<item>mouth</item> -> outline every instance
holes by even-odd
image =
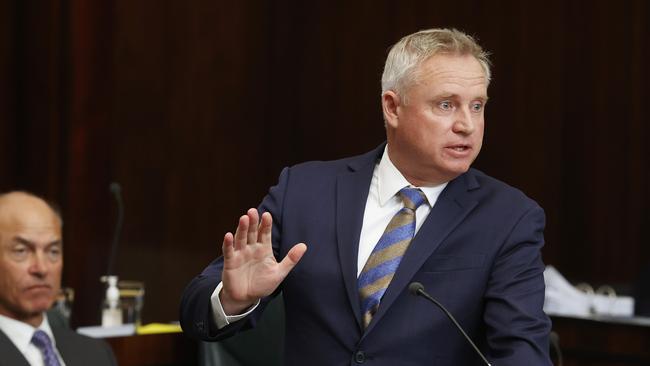
[[[456,145],[448,147],[453,150],[461,152],[470,149],[470,147],[466,145]]]
[[[50,286],[46,284],[38,284],[36,285],[29,286],[24,290],[27,291],[49,291],[52,289],[51,286]]]
[[[470,145],[466,144],[454,144],[456,145],[452,145],[445,147],[448,149],[455,152],[460,153],[466,152],[471,150],[472,149]]]

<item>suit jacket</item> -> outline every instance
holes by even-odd
[[[58,326],[51,321],[50,324],[56,342],[56,346],[64,361],[67,366],[113,366],[117,365],[112,350],[105,342],[85,336],[81,335],[66,327]],[[0,366],[29,366],[28,362],[7,336],[0,330]]]
[[[309,250],[280,286],[286,307],[286,329],[285,358],[287,365],[353,365],[361,362],[370,365],[479,365],[481,361],[443,313],[426,300],[409,294],[408,285],[413,281],[421,282],[429,293],[447,308],[496,366],[550,365],[548,350],[549,319],[542,310],[544,298],[543,265],[540,252],[545,221],[543,210],[521,192],[474,169],[449,182],[407,250],[368,328],[363,331],[357,284],[357,255],[365,205],[374,168],[383,151],[384,145],[366,154],[332,162],[308,162],[283,170],[278,185],[272,187],[260,206],[260,211],[269,211],[273,217],[273,246],[277,258],[283,258],[295,243],[306,242]],[[254,325],[267,299],[247,318],[218,330],[212,320],[209,297],[220,280],[223,261],[219,257],[187,286],[181,304],[181,324],[185,332],[203,340],[219,340]]]

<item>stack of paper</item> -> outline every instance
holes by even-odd
[[[96,338],[103,338],[118,337],[134,335],[136,332],[136,328],[134,324],[125,324],[123,325],[106,327],[100,326],[95,326],[79,327],[76,331],[81,334],[91,337]]]
[[[634,299],[630,297],[589,293],[583,292],[572,285],[552,266],[547,266],[544,273],[546,288],[544,309],[547,314],[552,315],[577,316],[584,317],[592,315],[627,316],[633,316],[634,310]]]

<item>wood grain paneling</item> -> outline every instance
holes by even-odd
[[[185,284],[219,253],[222,236],[248,207],[255,207],[284,166],[312,159],[334,159],[364,152],[382,142],[384,135],[379,101],[381,72],[388,47],[407,33],[434,26],[453,26],[476,35],[493,56],[494,74],[487,113],[485,146],[475,166],[521,189],[545,207],[548,218],[544,259],[575,280],[629,284],[650,260],[644,229],[650,226],[650,192],[647,101],[650,76],[645,66],[650,60],[649,5],[644,1],[565,2],[469,1],[273,1],[104,1],[57,0],[43,5],[16,0],[3,2],[0,14],[0,66],[2,105],[0,116],[1,189],[26,188],[59,201],[64,211],[66,247],[65,283],[77,288],[76,324],[97,323],[101,290],[99,277],[105,270],[116,210],[107,186],[113,181],[121,182],[127,212],[116,271],[122,278],[146,281],[145,321],[175,320],[180,293]]]

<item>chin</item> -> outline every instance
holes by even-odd
[[[454,178],[459,176],[460,175],[465,173],[469,170],[470,166],[471,165],[463,165],[461,166],[457,166],[449,167],[447,170],[451,176],[455,177]]]
[[[50,309],[54,302],[52,298],[35,299],[28,302],[24,308],[28,311],[27,312],[36,314],[44,312]]]

